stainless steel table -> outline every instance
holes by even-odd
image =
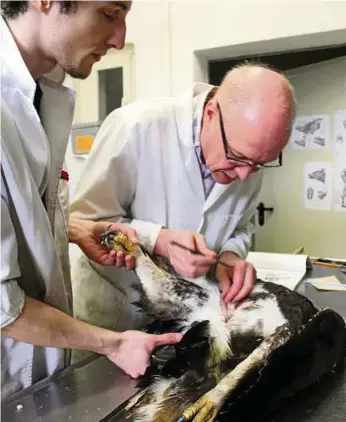
[[[91,357],[62,371],[54,376],[18,393],[2,403],[2,422],[60,422],[64,421],[103,422],[119,422],[124,420],[122,410],[126,402],[136,391],[135,382],[125,375],[104,357]],[[334,376],[329,376],[320,384],[313,387],[291,400],[276,413],[269,418],[267,422],[341,422],[346,421],[346,371],[338,371]],[[346,319],[346,292],[322,292],[307,284],[301,282],[298,291],[310,298],[319,307],[329,307],[335,309]],[[341,282],[346,283],[346,274],[342,274],[338,269],[316,266],[307,273],[307,277],[316,277],[327,276],[335,274]]]

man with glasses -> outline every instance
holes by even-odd
[[[196,278],[205,275],[216,263],[215,276],[223,292],[223,299],[226,303],[240,301],[251,292],[255,279],[255,269],[245,260],[250,247],[254,227],[251,221],[254,216],[264,168],[282,166],[281,152],[289,139],[295,106],[292,87],[283,75],[262,65],[245,64],[230,70],[219,87],[198,83],[184,95],[174,98],[143,101],[128,105],[111,113],[101,127],[79,183],[71,208],[72,216],[85,219],[108,220],[127,223],[135,229],[140,242],[150,253],[167,258],[176,271],[186,277]],[[130,307],[131,293],[130,286],[135,279],[133,274],[116,268],[102,268],[81,256],[72,272],[77,317],[107,327],[124,329],[138,323]],[[219,257],[232,268],[216,264]],[[117,313],[121,305],[125,311]]]

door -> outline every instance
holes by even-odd
[[[134,53],[133,46],[129,43],[122,51],[109,50],[105,57],[102,58],[100,62],[95,63],[89,77],[84,80],[73,79],[73,87],[76,91],[76,106],[73,124],[86,124],[102,121],[113,109],[121,106],[133,101],[135,97],[134,80],[134,68],[133,70]]]
[[[256,215],[256,229],[254,249],[260,251],[291,253],[300,247],[304,247],[304,252],[312,256],[321,256],[346,258],[346,207],[341,206],[340,201],[341,190],[346,188],[346,148],[341,148],[335,155],[336,135],[336,127],[334,123],[335,111],[346,110],[346,57],[331,60],[291,70],[286,72],[295,90],[298,105],[297,116],[291,138],[283,153],[283,167],[276,169],[266,169],[259,203],[274,210],[264,212],[264,225],[260,226]],[[310,135],[307,130],[309,121],[321,122],[320,131],[325,130],[325,138],[327,142],[323,141],[324,136]],[[310,116],[304,120],[300,116]],[[346,130],[346,119],[343,123]],[[344,146],[346,143],[346,137],[344,136]],[[341,172],[345,171],[343,179]]]

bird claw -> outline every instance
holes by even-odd
[[[198,401],[184,411],[182,415],[177,422],[186,422],[190,421],[197,422],[213,422],[218,414],[218,410],[217,405],[210,400],[207,394],[203,395]]]
[[[128,236],[120,232],[110,230],[111,224],[106,231],[100,235],[100,240],[101,244],[105,245],[109,250],[113,250],[116,252],[120,252],[126,255],[136,256],[137,246],[132,243],[128,237]]]
[[[112,249],[112,248],[109,242],[111,238],[115,237],[116,236],[121,232],[109,230],[113,226],[111,225],[110,225],[105,232],[101,233],[99,236],[101,244],[103,244],[107,246],[108,248]]]

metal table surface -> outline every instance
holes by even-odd
[[[124,421],[123,412],[124,403],[136,392],[136,381],[131,379],[104,357],[95,356],[86,359],[37,384],[18,393],[2,403],[2,410],[1,414],[3,422],[60,422],[64,421],[103,422],[117,422]],[[266,422],[341,422],[346,421],[346,371],[338,371],[332,376],[327,376],[323,382],[312,387],[290,400],[275,413],[268,418]],[[310,298],[319,307],[330,307],[338,311],[346,321],[346,292],[324,292],[316,290],[313,286],[301,282],[298,291]],[[341,282],[346,283],[346,276],[337,269],[317,266],[307,272],[307,277],[316,277],[327,276],[335,274]]]

